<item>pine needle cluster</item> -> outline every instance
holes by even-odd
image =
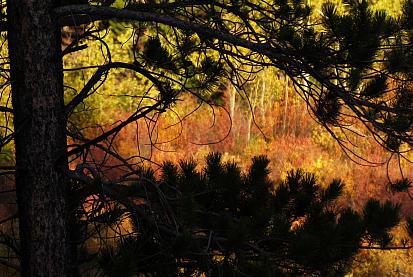
[[[104,276],[202,276],[270,276],[294,276],[301,275],[332,276],[343,275],[348,269],[352,258],[362,246],[386,247],[393,241],[389,231],[400,222],[399,206],[370,199],[360,213],[338,204],[337,199],[342,195],[344,183],[336,179],[326,186],[320,185],[314,174],[297,170],[289,172],[286,179],[278,183],[269,180],[269,160],[263,156],[253,157],[251,166],[245,172],[234,162],[223,162],[221,154],[211,153],[206,158],[205,166],[201,168],[195,161],[182,161],[177,164],[165,161],[159,174],[149,169],[141,169],[139,181],[120,187],[98,184],[104,191],[105,208],[98,210],[83,223],[90,226],[83,229],[91,231],[93,226],[119,226],[128,217],[132,223],[132,232],[117,236],[108,244],[101,243],[97,261]]]

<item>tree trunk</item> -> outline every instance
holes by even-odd
[[[266,85],[266,81],[268,80],[263,78],[262,83],[260,94],[260,105],[261,119],[261,123],[260,121],[261,126],[265,126],[266,122],[266,118],[265,114],[266,114],[265,103]]]
[[[287,115],[289,107],[288,106],[288,100],[289,96],[288,94],[289,90],[289,86],[288,77],[289,76],[285,75],[285,90],[284,103],[284,107],[283,124],[283,136],[286,136],[288,131],[287,128],[287,120],[288,116]]]
[[[254,89],[254,90],[249,97],[250,111],[248,115],[247,125],[247,129],[246,140],[247,144],[249,144],[251,136],[251,124],[252,126],[256,105],[257,107],[258,93],[259,85],[259,81],[255,84]]]
[[[15,132],[16,164],[16,183],[20,230],[22,276],[68,276],[69,269],[67,255],[67,247],[66,228],[67,222],[65,198],[65,193],[68,184],[66,174],[67,167],[65,126],[66,122],[64,111],[63,76],[60,42],[60,31],[52,15],[52,9],[58,1],[50,0],[7,0],[7,6],[9,51],[11,74],[12,98]]]
[[[232,137],[234,141],[235,145],[236,143],[236,139],[238,136],[239,131],[238,131],[234,128],[236,125],[235,111],[236,103],[236,96],[237,92],[235,87],[231,84],[230,83],[228,90],[230,101],[229,100],[230,110],[230,115],[231,121],[232,127],[231,125],[232,131]]]

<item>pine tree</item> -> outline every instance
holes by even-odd
[[[289,172],[286,179],[277,184],[269,179],[269,160],[263,156],[253,158],[251,166],[245,172],[234,162],[223,162],[220,153],[211,153],[206,158],[206,164],[202,169],[193,161],[182,161],[177,165],[166,161],[162,166],[160,175],[150,170],[141,169],[141,179],[122,188],[104,184],[96,184],[98,190],[90,192],[99,194],[99,201],[94,210],[86,214],[80,209],[78,216],[86,226],[85,238],[96,232],[104,233],[105,228],[116,228],[117,224],[123,224],[127,217],[132,223],[132,233],[120,235],[114,240],[104,245],[98,253],[98,262],[103,276],[192,276],[203,273],[207,276],[340,276],[347,272],[351,261],[362,245],[388,247],[392,239],[389,231],[400,222],[400,206],[371,200],[366,203],[361,213],[336,204],[342,194],[344,185],[340,180],[334,180],[327,186],[321,186],[314,174],[297,170]],[[143,218],[138,210],[146,210],[147,217]],[[87,253],[94,258],[97,253]]]
[[[400,155],[411,149],[413,120],[411,78],[412,46],[412,2],[407,0],[402,17],[395,19],[382,12],[372,12],[366,0],[345,0],[345,12],[341,14],[333,4],[325,4],[319,25],[310,21],[311,9],[303,0],[259,1],[240,0],[226,1],[205,0],[167,1],[100,1],[2,0],[0,32],[6,33],[0,46],[10,54],[0,63],[2,95],[0,110],[4,114],[0,147],[15,146],[15,163],[3,168],[8,175],[11,167],[15,171],[20,228],[22,276],[77,276],[77,250],[73,243],[78,237],[71,197],[83,199],[84,184],[68,189],[71,181],[87,178],[81,171],[104,172],[108,166],[94,161],[91,148],[99,148],[129,170],[119,181],[134,175],[137,179],[136,164],[118,155],[111,142],[128,124],[144,119],[155,123],[158,116],[175,105],[182,96],[189,93],[211,106],[219,104],[223,79],[229,80],[239,88],[253,78],[254,73],[268,66],[276,67],[288,75],[316,118],[338,141],[346,152],[352,151],[335,132],[355,132],[351,125],[358,120],[382,146],[391,152]],[[111,71],[116,69],[130,71],[133,78],[141,78],[143,86],[129,93],[138,100],[127,118],[115,118],[109,130],[102,127],[102,132],[92,137],[76,121],[76,116],[88,110],[87,102],[98,93],[106,93],[99,90]],[[258,205],[262,214],[250,214],[243,208],[228,213],[239,213],[239,222],[233,222],[240,230],[229,227],[222,232],[234,232],[234,236],[219,244],[245,243],[243,230],[254,222],[258,234],[266,225],[266,211],[265,180],[256,187],[264,162],[258,159],[242,184],[242,205]],[[192,163],[182,164],[185,180],[181,191],[190,195],[181,200],[194,209],[186,210],[177,206],[186,229],[195,228],[197,219],[191,211],[201,208],[212,209],[213,205],[227,206],[217,190],[217,199],[198,200],[187,186],[197,184],[202,187],[206,174],[196,174]],[[117,61],[103,35],[112,26],[115,33],[127,28],[134,28],[129,47],[131,54],[129,61]],[[100,44],[102,62],[97,64],[82,64],[79,68],[64,68],[64,58],[83,50],[92,42]],[[149,234],[162,227],[150,209],[138,207],[119,194],[115,206],[132,208],[136,227],[145,218],[152,223]],[[62,52],[60,28],[86,26]],[[251,252],[231,253],[224,254],[225,270],[246,270],[232,258],[243,260]],[[64,82],[64,69],[71,72],[78,69],[86,79],[82,88],[73,88],[71,82]],[[145,247],[159,250],[159,239],[146,241]],[[94,173],[92,187],[97,190],[103,176]],[[300,193],[301,201],[319,201],[320,210],[323,206],[322,199],[314,200]],[[69,170],[69,160],[84,166],[77,170]],[[116,189],[123,186],[120,181],[109,188],[115,193],[125,193]],[[371,202],[371,209],[388,209],[378,204]],[[305,205],[294,207],[298,212],[305,212]],[[214,182],[207,181],[212,192],[216,189]],[[70,189],[80,195],[67,195]],[[325,219],[313,218],[318,222],[330,217],[326,212]],[[183,235],[192,237],[193,233],[189,231]],[[173,220],[159,214],[163,220]],[[83,75],[87,69],[94,72]],[[74,143],[68,146],[68,138]],[[383,243],[389,239],[382,237]],[[128,22],[127,26],[118,23]]]

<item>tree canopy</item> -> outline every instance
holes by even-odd
[[[405,2],[402,15],[396,18],[388,16],[385,11],[372,11],[367,1],[344,1],[344,11],[340,12],[333,3],[324,3],[321,16],[314,16],[305,1],[283,1],[275,3],[247,1],[202,1],[162,2],[156,3],[125,3],[122,9],[98,6],[70,6],[58,8],[57,13],[61,18],[60,22],[89,22],[92,14],[97,19],[111,19],[133,22],[136,32],[133,38],[134,62],[135,70],[150,80],[150,75],[160,83],[154,83],[165,95],[176,97],[182,92],[189,91],[204,101],[213,101],[218,82],[224,77],[240,88],[250,78],[252,73],[260,70],[264,67],[273,66],[282,70],[292,79],[296,89],[308,104],[309,110],[320,123],[324,125],[347,152],[353,153],[349,134],[367,135],[356,126],[362,124],[380,145],[395,153],[404,153],[410,149],[411,107],[409,103],[410,88],[411,2]],[[126,66],[115,63],[99,70],[96,74],[102,75],[111,68]],[[361,160],[361,156],[352,156]]]

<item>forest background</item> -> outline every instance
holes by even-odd
[[[335,178],[341,178],[346,185],[342,204],[360,210],[367,199],[374,198],[402,203],[403,216],[413,216],[413,203],[407,194],[393,194],[386,186],[390,178],[396,179],[400,178],[400,169],[394,159],[388,164],[389,154],[371,138],[359,138],[354,151],[364,156],[371,164],[346,154],[333,138],[311,116],[304,101],[295,92],[291,82],[281,71],[272,68],[263,70],[256,75],[255,80],[247,84],[243,91],[238,91],[229,84],[223,84],[220,91],[223,95],[210,96],[220,98],[215,106],[210,106],[189,95],[171,110],[163,114],[153,122],[139,122],[122,130],[114,141],[118,153],[122,156],[141,160],[146,165],[150,159],[155,165],[167,160],[176,161],[191,158],[201,163],[210,151],[223,153],[224,160],[235,160],[243,167],[249,164],[251,157],[264,154],[271,160],[271,176],[275,181],[284,178],[289,170],[301,168],[305,171],[315,173],[321,181],[326,183]],[[130,91],[143,89],[146,84],[135,78],[131,78],[126,70],[117,70],[116,74],[111,74],[101,88],[100,92],[86,102],[86,112],[82,112],[77,123],[97,134],[102,126],[113,124],[113,118],[119,118],[119,114],[127,114],[134,110],[136,100],[128,95]],[[412,250],[367,250],[361,252],[354,260],[352,274],[359,276],[413,276],[413,266],[411,260]],[[132,51],[122,45],[133,35],[122,28],[117,28],[114,22],[110,36],[112,55],[119,60],[128,60]],[[86,50],[69,55],[65,61],[65,67],[74,67],[85,64],[98,64],[102,58],[98,42],[93,48],[93,41]],[[389,14],[396,17],[402,10],[400,1],[388,0],[371,0],[370,4],[377,10],[384,10]],[[76,89],[81,88],[90,77],[93,71],[66,72],[67,84]],[[308,4],[314,7],[313,17],[315,22],[324,0],[308,0]],[[413,165],[402,160],[404,178],[413,178]],[[107,175],[116,176],[118,169],[108,167]],[[401,226],[395,233],[395,237],[403,237],[404,230]],[[103,159],[103,155],[96,151],[96,160]],[[123,79],[133,80],[122,83]],[[332,1],[339,5],[341,1]]]
[[[282,179],[290,169],[301,168],[305,171],[315,173],[322,182],[328,182],[335,178],[341,178],[346,185],[345,192],[340,204],[359,210],[368,198],[372,197],[402,203],[403,216],[413,216],[413,203],[408,194],[393,194],[386,185],[391,180],[399,179],[401,174],[397,159],[389,159],[389,154],[368,137],[358,138],[353,152],[362,154],[369,163],[343,151],[337,142],[311,117],[306,104],[295,92],[291,82],[283,73],[274,69],[265,69],[257,74],[254,80],[246,85],[243,91],[238,91],[228,83],[222,83],[218,95],[209,95],[217,98],[216,105],[212,106],[203,103],[189,95],[172,109],[153,121],[140,121],[122,130],[112,142],[120,155],[155,167],[165,160],[177,161],[191,158],[202,163],[208,152],[222,152],[225,160],[233,160],[239,163],[242,167],[250,163],[250,158],[257,155],[266,154],[271,161],[271,177],[275,180]],[[119,118],[133,111],[137,100],[130,95],[130,91],[145,89],[146,84],[125,70],[118,70],[103,83],[99,92],[85,101],[83,111],[74,117],[77,126],[89,129],[90,134],[98,134],[102,128],[110,128],[114,118]],[[365,276],[413,276],[413,266],[410,261],[412,250],[368,250],[362,252],[355,258],[351,274]],[[117,28],[117,23],[111,23],[111,31],[106,36],[114,57],[120,61],[129,60],[132,50],[122,44],[129,40],[132,35],[127,28]],[[100,44],[90,41],[86,50],[65,55],[65,68],[73,68],[85,64],[98,64],[104,58],[99,50]],[[66,71],[65,82],[68,89],[79,90],[91,76],[94,71],[86,69],[81,71]],[[400,2],[392,0],[370,0],[376,10],[385,10],[395,17],[401,12]],[[7,201],[13,198],[13,194],[2,195],[4,201],[0,213],[4,216],[12,210],[14,204]],[[13,145],[9,144],[0,158],[2,163],[7,164],[14,158]],[[413,175],[413,165],[405,161],[401,161],[403,176],[412,179]],[[315,7],[312,19],[316,22],[323,0],[308,0],[308,4]],[[116,176],[122,168],[111,167],[109,162],[105,175]],[[107,158],[96,149],[94,156],[97,161]],[[395,231],[395,237],[403,237],[403,227]]]

